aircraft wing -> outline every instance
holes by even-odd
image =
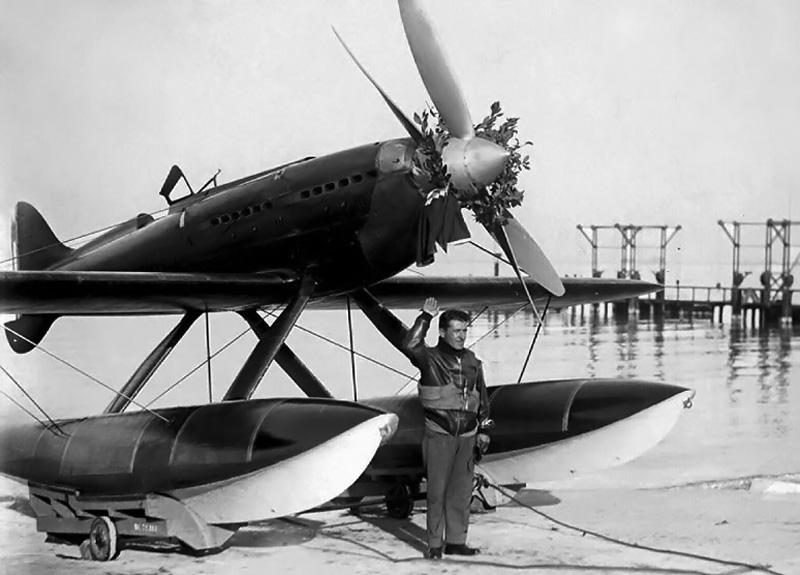
[[[211,274],[187,273],[58,271],[1,271],[0,276],[0,313],[21,314],[85,315],[136,315],[184,313],[188,310],[219,311],[244,309],[272,303],[282,303],[288,301],[296,290],[296,279],[291,273],[273,272],[261,274]]]
[[[0,313],[17,314],[87,315],[135,315],[184,313],[188,310],[231,311],[287,302],[295,294],[297,281],[291,273],[271,272],[260,274],[211,274],[189,273],[41,271],[2,271],[0,275]],[[494,309],[513,309],[527,302],[526,296],[517,278],[485,277],[451,277],[405,276],[388,279],[369,287],[370,292],[387,307],[401,309],[418,309],[427,297],[435,297],[443,307],[481,308],[486,305]],[[658,291],[661,285],[642,281],[587,278],[563,278],[565,294],[552,300],[551,306],[556,308],[635,297]],[[309,307],[313,309],[343,309],[346,304],[343,296],[314,299]],[[545,305],[549,293],[529,278],[527,284],[536,305]]]
[[[527,298],[519,280],[511,277],[463,277],[401,276],[385,280],[367,288],[383,305],[393,309],[420,309],[426,297],[435,297],[442,308],[482,309],[485,305],[498,310],[512,310],[527,303]],[[661,285],[645,281],[595,278],[561,278],[566,291],[562,297],[552,297],[551,307],[556,308],[625,299],[644,295],[664,289]],[[549,294],[544,288],[527,277],[526,284],[536,305],[541,307],[546,304]],[[310,304],[316,309],[339,309],[345,305],[343,298],[327,298]]]

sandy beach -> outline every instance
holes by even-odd
[[[194,558],[171,549],[125,548],[113,563],[81,561],[78,547],[46,543],[44,535],[36,532],[23,487],[3,481],[0,511],[2,572],[11,575],[52,573],[156,574],[277,573],[393,573],[397,575],[433,572],[452,574],[527,570],[563,574],[605,573],[731,574],[768,572],[754,568],[759,565],[785,575],[800,573],[800,481],[797,477],[744,479],[660,489],[569,489],[550,491],[527,489],[518,494],[519,501],[579,530],[560,525],[513,501],[488,514],[473,514],[469,542],[484,549],[478,557],[466,559],[447,557],[436,565],[424,559],[424,502],[420,502],[409,521],[389,520],[378,507],[364,508],[358,517],[341,510],[262,522],[242,529],[235,535],[229,548],[215,555]],[[636,545],[711,557],[718,561],[635,548]],[[605,540],[586,532],[593,531],[610,538]]]

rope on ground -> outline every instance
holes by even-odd
[[[519,499],[511,492],[498,485],[487,480],[488,485],[517,504],[558,525],[585,535],[590,535],[608,542],[626,547],[659,553],[684,557],[735,567],[740,567],[763,572],[772,575],[787,575],[771,569],[767,566],[721,559],[705,555],[670,549],[659,548],[641,544],[624,541],[598,532],[572,525],[557,519],[527,504]]]

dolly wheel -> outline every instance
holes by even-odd
[[[91,558],[96,561],[109,561],[114,559],[117,555],[117,545],[118,539],[117,530],[114,524],[110,518],[105,516],[95,518],[91,525],[89,536],[89,549]]]
[[[386,497],[386,507],[388,515],[395,519],[406,519],[410,517],[413,511],[414,499],[410,486],[406,483],[396,483],[389,491]]]

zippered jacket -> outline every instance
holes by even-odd
[[[414,365],[420,369],[421,375],[418,387],[419,397],[425,412],[426,425],[431,430],[456,436],[470,436],[477,432],[479,421],[489,418],[489,405],[481,362],[470,349],[456,350],[440,338],[438,346],[430,347],[425,344],[425,338],[433,316],[422,311],[404,339],[403,346]]]

